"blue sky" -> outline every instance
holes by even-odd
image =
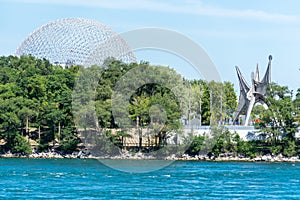
[[[7,55],[14,54],[16,49],[29,34],[42,25],[61,18],[80,17],[95,20],[110,27],[116,32],[120,33],[143,27],[156,27],[174,30],[183,34],[197,42],[208,54],[216,66],[221,76],[222,80],[229,81],[235,84],[235,89],[238,90],[238,84],[235,69],[235,65],[239,66],[246,80],[250,81],[250,75],[258,62],[262,74],[265,72],[269,54],[273,54],[272,71],[272,81],[285,85],[294,90],[300,87],[300,9],[300,1],[258,0],[249,1],[229,0],[225,1],[217,0],[205,0],[201,1],[193,0],[175,0],[171,1],[147,0],[84,0],[0,0],[1,9],[0,16],[0,55]],[[152,50],[135,52],[139,60],[145,60],[155,64],[168,65],[175,68],[187,78],[197,78],[191,67],[182,59],[164,52]]]

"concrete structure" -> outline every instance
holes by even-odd
[[[227,128],[231,133],[235,133],[235,132],[239,135],[242,140],[247,141],[254,140],[258,140],[265,139],[263,135],[259,131],[259,129],[255,129],[254,126],[236,126],[230,125],[228,126],[224,126],[224,128]],[[187,128],[185,129],[184,130],[185,135],[189,135],[187,134],[193,132],[193,135],[201,135],[210,133],[210,126],[202,126],[194,129]]]
[[[262,140],[266,139],[267,136],[264,133],[260,132],[260,129],[255,129],[254,126],[241,126],[227,125],[223,127],[227,129],[232,133],[236,133],[235,132],[239,135],[241,139],[245,141],[258,140]],[[190,127],[185,127],[184,131],[184,135],[187,135],[192,132],[194,136],[195,135],[199,135],[208,134],[210,131],[211,127],[209,126],[199,126],[201,127],[196,127],[188,128]],[[295,132],[295,137],[296,139],[300,139],[300,127],[298,127],[296,134]],[[171,139],[168,141],[172,141]]]

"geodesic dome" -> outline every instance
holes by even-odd
[[[128,45],[119,35],[106,26],[91,20],[79,18],[67,18],[54,21],[40,27],[28,36],[16,51],[16,56],[27,55],[31,55],[35,57],[48,59],[52,64],[69,65],[81,65],[85,66],[98,65],[102,65],[104,60],[109,57],[113,57],[127,63],[136,61],[135,57]]]

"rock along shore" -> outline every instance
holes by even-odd
[[[300,162],[300,160],[297,156],[291,157],[285,157],[280,154],[275,156],[269,155],[258,156],[254,158],[239,156],[226,156],[222,155],[218,157],[210,156],[212,157],[197,155],[193,157],[185,154],[180,157],[177,157],[174,155],[162,158],[157,158],[145,155],[141,153],[137,153],[133,155],[131,154],[124,154],[117,156],[112,157],[108,156],[103,156],[99,157],[91,155],[92,154],[87,155],[81,152],[70,154],[62,154],[55,152],[42,152],[40,153],[24,154],[20,154],[16,153],[14,154],[10,153],[0,154],[0,158],[31,158],[35,159],[39,158],[50,159],[62,159],[64,158],[73,159],[118,159],[147,160],[151,159],[152,160],[156,159],[165,160],[171,160],[194,161],[203,161],[226,162]]]
[[[253,158],[240,156],[222,156],[222,155],[218,157],[211,156],[213,157],[203,156],[198,156],[192,157],[188,155],[185,154],[182,156],[183,157],[176,160],[191,160],[210,161],[214,161],[219,162],[217,161],[224,162],[228,161],[241,162],[300,162],[300,159],[297,157],[296,156],[292,157],[285,157],[280,154],[278,155],[268,155],[258,156]]]

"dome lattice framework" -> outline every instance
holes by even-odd
[[[84,66],[99,65],[103,64],[104,60],[110,56],[128,63],[136,60],[134,55],[125,41],[116,33],[106,26],[91,20],[79,18],[67,18],[54,21],[42,26],[29,35],[19,47],[16,51],[16,56],[27,55],[31,55],[35,57],[48,59],[52,64],[69,65],[82,65]]]

